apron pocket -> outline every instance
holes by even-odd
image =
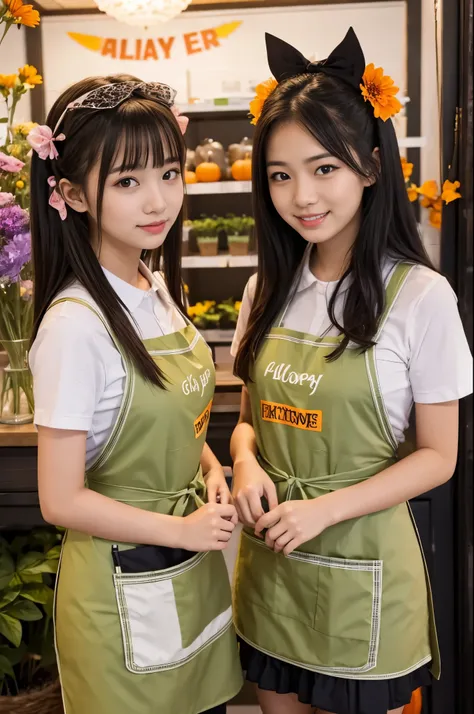
[[[295,664],[317,671],[338,674],[364,672],[376,667],[380,629],[383,562],[378,560],[353,560],[323,556],[296,550],[288,556],[274,553],[262,541],[244,532],[242,540],[237,586],[242,589],[237,620],[244,636],[248,626],[253,629],[251,623],[259,621],[258,647]],[[246,612],[245,601],[257,606],[260,614]]]
[[[163,570],[137,574],[114,573],[113,577],[120,619],[126,667],[130,672],[142,674],[155,672],[178,667],[193,658],[204,648],[220,636],[231,624],[230,590],[225,566],[225,580],[222,584],[215,576],[216,560],[213,556],[218,555],[223,560],[221,552],[199,553],[181,565]],[[212,593],[210,587],[212,570],[213,583]]]

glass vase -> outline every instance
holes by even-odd
[[[7,340],[1,339],[0,346],[6,352],[8,361],[3,370],[3,377],[0,387],[0,423],[4,424],[15,425],[27,424],[33,421],[34,406],[33,397],[32,376],[28,364],[28,351],[29,343],[28,339]]]

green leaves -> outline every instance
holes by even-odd
[[[54,603],[54,591],[52,587],[60,558],[62,534],[53,528],[44,528],[17,535],[9,541],[0,534],[0,694],[9,691],[13,681],[16,692],[34,685],[37,671],[48,667],[54,663],[54,658],[52,618]],[[36,662],[34,668],[21,666],[27,656]]]
[[[21,644],[22,634],[22,626],[19,620],[0,611],[0,633],[16,647],[17,647]]]

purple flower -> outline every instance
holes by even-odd
[[[20,278],[21,271],[25,264],[29,262],[31,258],[31,240],[29,232],[25,232],[16,235],[5,244],[0,250],[0,278],[7,278],[12,282],[17,282]]]
[[[25,233],[29,223],[29,216],[27,212],[16,204],[12,205],[8,205],[0,208],[0,235],[4,235],[7,239],[21,233]]]

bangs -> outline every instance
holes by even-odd
[[[109,119],[100,151],[101,157],[100,175],[105,179],[112,167],[117,167],[123,172],[144,168],[150,165],[154,168],[161,168],[172,160],[183,166],[185,156],[185,147],[183,138],[178,125],[169,119],[169,109],[152,100],[135,98],[120,105]]]
[[[172,160],[182,164],[184,159],[184,142],[179,127],[170,121],[168,116],[169,110],[156,102],[138,99],[127,102],[120,106],[114,117],[110,133],[116,135],[106,138],[106,143],[113,140],[115,151],[111,163],[115,163],[120,156],[120,161],[119,165],[122,171],[133,170],[151,165],[155,168],[161,168]],[[104,154],[109,153],[104,145]]]

